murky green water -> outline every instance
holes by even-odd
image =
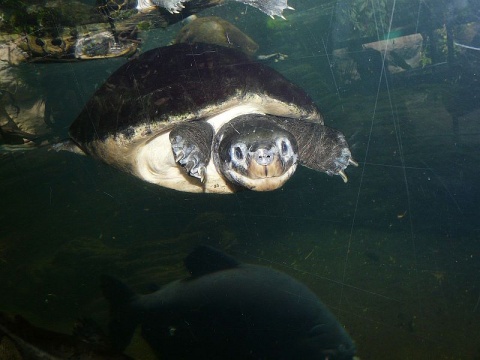
[[[152,283],[160,285],[186,275],[181,259],[198,243],[220,247],[243,261],[270,266],[288,273],[309,286],[329,306],[354,339],[361,359],[479,359],[480,309],[480,169],[479,50],[470,49],[457,56],[462,61],[452,69],[445,62],[434,68],[411,70],[411,76],[384,77],[381,68],[375,68],[368,81],[345,85],[332,70],[333,60],[324,45],[334,28],[335,9],[309,1],[290,1],[296,12],[286,12],[288,22],[276,24],[263,14],[232,3],[206,12],[224,17],[260,43],[259,54],[278,52],[289,55],[284,61],[267,63],[304,88],[324,112],[327,124],[345,132],[360,167],[348,169],[349,183],[301,167],[283,189],[266,193],[242,192],[232,195],[200,195],[177,192],[147,184],[86,157],[42,149],[0,155],[0,310],[21,314],[37,324],[68,333],[75,319],[87,315],[106,325],[109,310],[99,290],[99,275],[106,273],[117,276],[139,291],[147,291]],[[77,63],[20,65],[27,76],[43,93],[62,120],[54,126],[61,138],[91,94],[125,58]],[[181,26],[175,25],[166,30],[153,30],[145,34],[145,49],[166,45]],[[131,355],[147,359],[145,346],[137,341],[128,349]],[[402,15],[401,1],[392,13]]]

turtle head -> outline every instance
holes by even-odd
[[[218,172],[235,185],[258,191],[267,191],[279,188],[289,179],[296,169],[298,156],[298,147],[294,136],[287,131],[281,128],[267,116],[256,114],[246,114],[235,118],[222,126],[216,134],[214,141],[213,159]]]

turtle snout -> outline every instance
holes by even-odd
[[[254,158],[256,162],[260,165],[266,166],[271,164],[273,161],[275,157],[275,151],[272,150],[274,149],[270,149],[260,148],[255,151]]]

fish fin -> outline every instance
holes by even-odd
[[[109,325],[109,334],[110,340],[114,349],[122,351],[127,347],[130,342],[138,322],[137,317],[133,308],[132,303],[137,296],[131,289],[118,279],[107,275],[102,275],[101,280],[101,286],[104,297],[106,298],[110,305],[110,313],[111,319]]]
[[[240,263],[232,257],[215,248],[206,245],[202,245],[197,247],[185,258],[184,263],[187,269],[193,277],[199,277],[211,273],[237,267]]]

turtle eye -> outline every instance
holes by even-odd
[[[289,155],[291,151],[290,152],[291,146],[289,140],[283,139],[281,140],[279,145],[280,151],[283,156],[288,155]]]
[[[245,168],[249,152],[248,151],[247,146],[243,143],[239,142],[232,145],[229,150],[229,156],[233,166],[237,167],[241,167]]]
[[[243,160],[243,155],[242,151],[240,147],[236,146],[234,149],[234,155],[237,161],[238,160]]]

